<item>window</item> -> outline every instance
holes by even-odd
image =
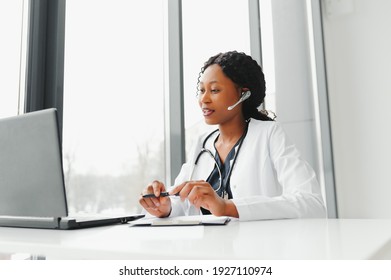
[[[184,84],[185,116],[186,140],[186,150],[188,151],[199,134],[212,128],[205,124],[196,99],[196,91],[198,76],[203,63],[210,57],[220,52],[224,52],[234,50],[240,51],[250,54],[250,40],[248,2],[240,0],[217,0],[213,1],[205,0],[190,0],[182,2],[183,22]]]
[[[275,74],[274,51],[274,42],[273,29],[271,0],[260,0],[260,11],[261,31],[262,53],[262,64],[266,82],[266,95],[264,104],[266,109],[276,114],[275,89]]]
[[[139,207],[137,199],[142,189],[153,179],[165,180],[164,136],[163,51],[163,0],[136,1],[120,0],[115,1],[103,0],[68,0],[66,10],[63,136],[63,157],[65,178],[71,213],[87,212],[92,213],[137,212]]]
[[[23,21],[24,13],[23,12],[25,4],[23,0],[13,1],[0,1],[0,35],[2,39],[0,46],[0,118],[18,114],[19,103],[19,95],[21,92],[21,98],[24,93],[24,83],[22,79],[24,74],[23,59],[23,46],[26,42],[26,33],[23,32],[23,24],[27,21]]]

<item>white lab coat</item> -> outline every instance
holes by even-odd
[[[288,139],[280,124],[274,121],[262,121],[251,119],[246,137],[243,142],[235,163],[230,180],[230,184],[234,203],[238,211],[240,220],[280,219],[285,218],[318,218],[326,216],[325,207],[320,188],[314,171],[307,162],[302,159],[298,150]],[[200,137],[194,148],[193,154],[183,166],[175,181],[176,185],[188,180],[195,160],[207,135]],[[214,167],[214,162],[207,153],[203,153],[194,171],[192,180],[206,180]],[[185,215],[197,215],[201,212],[187,201],[181,202],[179,198],[173,198],[172,203],[172,210],[170,216]],[[205,146],[215,155],[214,141],[219,133],[215,133],[208,140]]]

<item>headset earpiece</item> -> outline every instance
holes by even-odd
[[[251,91],[247,90],[249,91],[242,92],[241,98],[233,105],[230,106],[226,109],[231,110],[237,106],[237,105],[246,100],[251,96]]]

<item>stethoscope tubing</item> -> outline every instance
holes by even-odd
[[[214,161],[214,163],[218,171],[219,175],[219,187],[215,190],[216,194],[223,186],[224,189],[222,193],[224,195],[226,185],[230,179],[232,172],[234,166],[241,147],[244,139],[246,137],[248,129],[248,125],[247,125],[245,130],[239,141],[239,143],[238,148],[234,156],[231,167],[230,168],[224,183],[223,180],[221,170],[217,162],[215,157],[211,151],[209,149],[205,148],[207,142],[212,135],[219,131],[219,129],[217,129],[213,131],[207,136],[203,142],[202,147],[194,162],[194,164],[189,177],[189,181],[191,181],[194,173],[194,171],[202,154],[207,153]]]

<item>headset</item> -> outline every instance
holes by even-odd
[[[251,91],[245,91],[244,93],[243,91],[241,98],[234,104],[228,107],[227,109],[230,110],[234,109],[237,105],[246,100],[251,96]]]

